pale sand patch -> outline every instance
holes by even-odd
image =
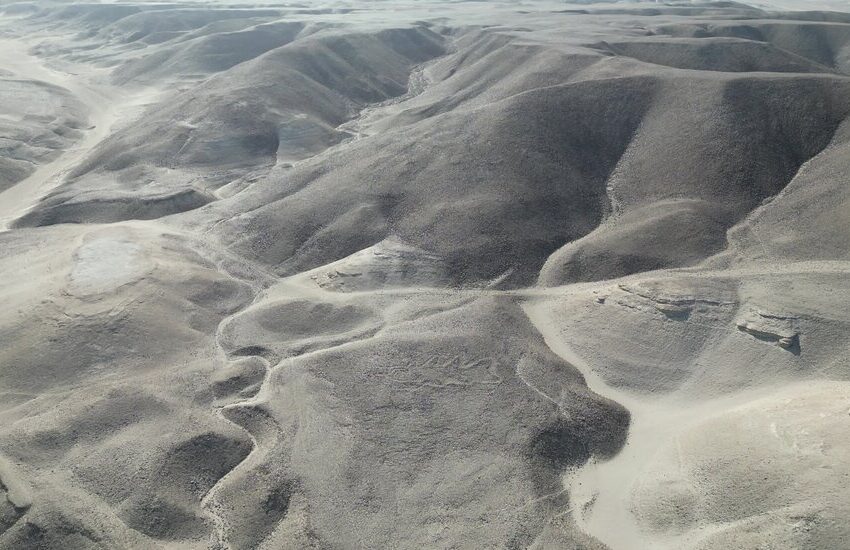
[[[564,482],[569,493],[571,514],[579,528],[615,550],[714,548],[722,541],[737,548],[759,543],[758,533],[780,545],[795,541],[799,548],[809,547],[806,540],[841,540],[842,531],[833,527],[842,494],[846,494],[850,455],[845,443],[850,439],[850,390],[847,383],[823,381],[781,383],[769,380],[745,390],[728,390],[710,398],[711,388],[705,387],[705,398],[678,391],[641,393],[608,384],[565,340],[565,323],[554,318],[552,300],[539,295],[525,303],[524,310],[554,352],[581,371],[590,389],[627,407],[631,416],[627,443],[615,457],[605,460],[594,459],[565,475]],[[589,303],[593,296],[608,297],[610,283],[600,283],[595,291],[586,285],[558,289],[561,293],[584,296]],[[593,363],[605,362],[605,352],[599,349]],[[764,479],[746,478],[750,471],[765,475]],[[783,266],[786,270],[801,269],[807,273],[804,266]],[[778,492],[776,484],[791,487]]]

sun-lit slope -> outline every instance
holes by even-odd
[[[480,108],[434,117],[408,128],[359,141],[314,163],[308,162],[289,173],[254,185],[245,201],[235,198],[219,208],[253,206],[251,212],[218,226],[215,231],[241,251],[287,275],[339,259],[394,234],[406,242],[441,256],[446,262],[456,282],[473,282],[492,279],[509,272],[512,285],[533,281],[544,258],[561,243],[582,236],[594,228],[601,218],[606,180],[651,101],[658,82],[650,76],[606,81],[589,81],[532,90]]]
[[[32,12],[23,17],[22,24],[38,30],[47,26],[51,31],[34,48],[35,52],[48,58],[89,63],[111,69],[114,83],[130,88],[154,85],[180,86],[184,81],[195,82],[292,41],[306,26],[299,21],[278,21],[282,13],[279,9],[237,8],[216,5],[198,6],[150,3],[120,6],[112,4],[74,4],[55,9],[33,6]]]
[[[674,539],[678,548],[753,548],[766,545],[787,548],[841,548],[850,536],[846,519],[850,510],[846,498],[850,468],[848,412],[850,408],[850,384],[816,383],[793,385],[770,396],[756,399],[694,425],[661,450],[655,463],[637,486],[634,507],[637,515],[652,532]]]
[[[157,9],[158,5],[154,4],[148,9],[127,15],[98,28],[93,37],[107,43],[130,45],[136,43],[151,45],[174,41],[184,42],[198,37],[223,31],[233,32],[242,27],[251,25],[263,20],[279,16],[281,11],[273,9],[240,9],[211,6],[201,8],[184,6],[163,6]],[[91,10],[110,9],[104,5],[92,5]]]
[[[847,82],[843,77],[759,75],[720,75],[715,82],[688,79],[688,84],[674,87],[655,113],[650,111],[608,184],[614,215],[588,237],[568,244],[551,257],[541,273],[541,284],[603,279],[651,269],[692,265],[727,246],[727,230],[743,220],[728,236],[734,249],[744,240],[748,249],[740,257],[753,258],[763,255],[765,244],[781,234],[792,241],[787,244],[788,259],[843,259],[845,255],[844,191],[839,174],[845,164],[840,153],[846,148]],[[657,32],[677,34],[687,27],[696,37],[737,36],[751,40],[761,50],[804,56],[818,64],[809,69],[827,72],[827,66],[840,68],[841,49],[850,32],[844,23],[758,22],[714,23],[659,27]],[[704,56],[718,45],[712,38],[697,38],[688,42],[693,51],[654,37],[650,42],[630,42],[626,48],[611,46],[612,51],[654,63],[691,68],[710,61],[714,71],[739,71],[747,56],[724,60],[723,56]],[[746,214],[779,192],[781,199],[745,219]],[[764,216],[769,216],[774,227],[747,231]],[[785,68],[795,71],[795,62]]]
[[[280,10],[274,9],[236,8],[212,4],[205,7],[175,4],[142,3],[136,4],[68,3],[60,6],[47,6],[33,3],[28,13],[18,10],[15,14],[23,15],[25,24],[30,24],[37,28],[49,28],[51,32],[40,46],[40,51],[52,55],[70,55],[95,61],[106,61],[112,58],[112,64],[123,60],[114,54],[120,51],[131,52],[130,60],[145,52],[146,48],[171,41],[224,31],[232,31],[280,16]],[[57,39],[65,35],[72,35],[74,40],[65,42]]]
[[[593,45],[601,50],[651,63],[684,69],[730,72],[774,72],[807,73],[834,72],[832,67],[785,50],[766,42],[729,37],[709,38],[673,38],[666,36],[653,36],[630,41],[608,41]]]
[[[847,182],[850,125],[844,123],[837,131],[832,144],[817,156],[806,163],[779,196],[756,211],[729,234],[730,258],[739,263],[757,263],[769,261],[849,260],[847,243],[850,236],[850,218],[847,214],[850,203],[850,193]]]
[[[532,317],[554,351],[582,369],[593,391],[623,404],[631,414],[629,437],[623,450],[611,460],[590,464],[569,478],[573,516],[580,529],[613,548],[638,549],[650,546],[665,549],[732,547],[753,548],[766,542],[786,548],[830,548],[847,535],[841,518],[847,513],[840,496],[849,491],[846,477],[847,455],[841,444],[850,398],[845,386],[850,374],[846,352],[850,330],[848,272],[847,262],[760,262],[719,270],[660,271],[613,281],[557,289],[563,296],[533,300]],[[811,393],[801,382],[819,386]],[[615,522],[623,527],[615,532],[608,527]]]
[[[532,36],[506,31],[496,32],[486,29],[462,29],[450,33],[453,48],[424,69],[429,84],[405,102],[382,109],[361,121],[361,131],[368,134],[413,123],[460,108],[481,107],[526,91],[568,82],[574,77],[580,80],[582,71],[605,59],[600,53],[580,46],[572,39],[553,43],[545,37],[535,40]]]
[[[835,77],[783,76],[747,77],[699,78],[671,78],[644,120],[606,185],[613,213],[600,228],[582,240],[569,243],[550,258],[541,273],[541,284],[553,284],[609,278],[647,270],[694,264],[725,247],[727,230],[763,201],[781,191],[804,162],[818,154],[832,142],[836,129],[848,114],[850,82]]]
[[[15,59],[0,63],[0,191],[5,190],[33,173],[38,167],[55,159],[82,137],[82,131],[86,128],[87,108],[68,90],[50,82],[45,82],[37,78],[41,74],[22,74],[18,72],[21,68]]]
[[[654,32],[662,35],[687,36],[698,38],[721,37],[733,37],[756,41],[772,45],[789,55],[802,57],[814,63],[845,73],[850,69],[850,23],[844,14],[835,14],[834,18],[825,13],[826,21],[807,21],[807,14],[801,14],[798,21],[768,20],[751,20],[728,22],[687,22],[663,25],[653,28]],[[839,19],[832,22],[828,19]]]
[[[313,298],[290,299],[296,288],[285,285],[227,323],[223,340],[236,354],[261,353],[276,365],[257,397],[225,407],[223,414],[255,435],[259,449],[222,482],[212,499],[229,530],[229,542],[240,548],[293,548],[310,546],[376,547],[550,545],[566,548],[596,547],[557,517],[565,501],[559,473],[566,467],[583,463],[592,455],[607,456],[620,446],[627,417],[623,410],[589,392],[575,370],[552,355],[517,306],[509,298],[416,297],[320,293]],[[305,349],[306,327],[321,327],[325,342],[314,341]],[[283,349],[298,350],[301,354],[278,363]]]
[[[540,280],[547,284],[603,278],[649,269],[695,263],[725,247],[726,230],[789,182],[802,163],[825,148],[848,111],[847,82],[834,76],[721,75],[662,70],[654,73],[625,61],[584,61],[570,82],[533,89],[475,108],[460,108],[413,123],[405,119],[401,127],[323,157],[316,168],[310,163],[279,176],[285,185],[257,184],[243,199],[253,211],[217,227],[224,236],[234,227],[237,246],[288,274],[334,260],[393,234],[441,256],[451,265],[459,281],[488,280],[513,269],[515,282],[523,285],[536,275],[544,259],[562,243],[571,243],[551,258]],[[610,77],[615,68],[635,73],[633,77]],[[614,215],[585,240],[575,241],[593,231],[607,213]],[[281,224],[282,220],[304,219],[296,224]],[[465,148],[453,147],[462,138]]]
[[[61,185],[0,237],[0,470],[0,548],[570,548],[581,549],[836,548],[846,536],[846,437],[850,286],[847,168],[849,99],[844,17],[833,14],[775,14],[731,2],[675,6],[589,6],[564,12],[562,4],[371,2],[340,6],[249,8],[159,4],[17,6],[22,17],[5,26],[47,66],[66,67],[68,59],[91,64],[106,85],[140,94],[147,108],[116,113],[116,132],[85,140]]]
[[[334,33],[301,39],[214,77],[170,100],[170,104],[111,136],[69,175],[67,181],[28,215],[20,220],[18,225],[43,225],[67,222],[88,222],[154,218],[200,206],[214,199],[211,190],[247,172],[312,155],[351,135],[337,127],[356,115],[358,107],[405,93],[411,67],[442,52],[440,36],[424,28],[390,29],[373,34]]]
[[[203,33],[204,28],[189,35],[172,41],[150,53],[144,54],[139,58],[124,63],[112,74],[115,81],[127,84],[137,84],[177,78],[202,78],[214,73],[222,71],[293,41],[305,30],[305,23],[287,21],[262,23],[249,26],[254,20],[238,19],[234,22],[227,20],[230,25],[237,23],[248,27],[232,30],[215,28],[218,32]]]
[[[237,265],[225,257],[204,259],[193,249],[204,250],[202,243],[147,227],[81,227],[74,230],[56,229],[8,232],[3,235],[2,270],[4,311],[0,317],[0,338],[5,343],[0,354],[0,455],[11,465],[0,472],[3,487],[21,486],[29,501],[0,523],[0,548],[156,547],[155,541],[181,541],[184,546],[204,547],[212,529],[199,501],[209,487],[247,455],[253,446],[245,433],[213,415],[210,406],[213,396],[207,379],[217,363],[214,335],[220,319],[251,300],[251,287],[220,272],[216,266]]]

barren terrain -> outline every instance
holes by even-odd
[[[553,1],[341,1],[269,4],[0,2],[0,487],[0,548],[349,549],[377,548],[692,549],[839,549],[850,547],[850,17],[838,4],[642,3],[567,4]]]

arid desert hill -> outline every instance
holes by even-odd
[[[569,4],[547,0],[503,1],[361,0],[265,4],[196,2],[79,3],[39,1],[0,2],[0,471],[0,549],[603,549],[850,549],[850,12],[774,9],[731,2]]]

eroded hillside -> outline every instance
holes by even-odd
[[[838,549],[849,539],[850,411],[850,194],[846,179],[850,133],[850,15],[831,12],[773,12],[732,2],[642,5],[428,1],[234,6],[210,4],[3,4],[0,14],[0,296],[0,548],[796,548]]]

